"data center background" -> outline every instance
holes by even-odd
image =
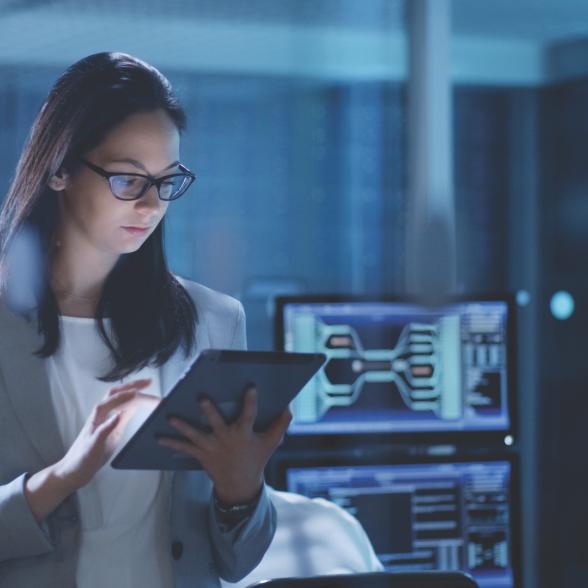
[[[406,56],[410,31],[404,18],[408,3],[396,0],[247,2],[198,0],[98,2],[0,0],[0,162],[2,194],[6,191],[28,129],[50,85],[69,63],[91,52],[112,48],[138,54],[162,69],[176,87],[189,115],[189,128],[182,145],[182,157],[200,176],[192,194],[168,211],[166,243],[172,270],[240,298],[246,306],[250,349],[272,348],[275,296],[332,293],[375,296],[404,293],[407,268],[408,152],[407,82],[410,71]],[[588,8],[581,0],[455,1],[449,3],[451,14],[452,148],[458,289],[460,293],[511,293],[517,296],[517,451],[520,455],[523,576],[526,586],[578,586],[588,584],[588,568],[584,556],[588,519],[584,421],[586,374],[582,341],[588,285],[582,270],[587,244],[587,200],[588,72],[582,64],[588,52]],[[570,292],[575,302],[574,313],[565,320],[556,319],[558,291]],[[274,54],[266,49],[286,34],[289,45]]]

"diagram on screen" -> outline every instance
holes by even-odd
[[[483,308],[478,305],[436,312],[387,306],[365,308],[355,305],[325,305],[310,305],[287,309],[286,350],[304,352],[322,352],[328,357],[322,370],[300,393],[293,403],[294,426],[324,432],[387,430],[418,430],[495,429],[506,428],[506,343],[504,317],[496,308]]]

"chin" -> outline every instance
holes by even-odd
[[[142,243],[133,247],[129,247],[127,253],[131,253],[135,252],[139,250],[143,244]]]
[[[127,244],[123,246],[120,247],[118,253],[121,254],[126,254],[135,252],[139,250],[143,244],[143,242],[140,242],[132,244]]]

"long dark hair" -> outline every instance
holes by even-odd
[[[101,142],[106,134],[130,115],[162,109],[169,115],[180,133],[186,128],[186,115],[174,94],[170,83],[156,68],[133,56],[118,52],[103,52],[90,55],[73,64],[58,78],[35,118],[0,213],[0,295],[9,300],[8,292],[15,275],[10,268],[11,249],[25,233],[32,234],[39,250],[40,261],[34,305],[28,311],[20,312],[30,322],[36,317],[38,332],[44,334],[44,344],[34,354],[44,359],[57,351],[60,339],[57,301],[50,284],[50,262],[56,225],[59,219],[57,194],[48,185],[49,179],[61,169],[74,173],[79,163],[78,158]],[[162,365],[182,343],[186,356],[195,341],[197,310],[189,294],[168,269],[163,246],[164,219],[137,251],[121,255],[106,279],[96,311],[99,332],[112,354],[115,364],[112,370],[98,379],[107,382],[115,381],[150,364]],[[113,337],[111,342],[103,321],[106,316],[110,318]]]

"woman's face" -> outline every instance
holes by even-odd
[[[152,186],[140,199],[132,201],[121,201],[112,194],[108,180],[81,163],[75,173],[66,179],[66,187],[61,193],[61,233],[69,242],[81,244],[80,239],[103,253],[116,255],[136,251],[153,232],[163,217],[169,204],[159,199],[156,186]],[[174,123],[164,110],[139,113],[130,116],[108,134],[100,145],[85,154],[84,159],[110,172],[150,174],[159,177],[178,172],[177,165],[179,158],[179,133]],[[149,227],[142,234],[134,233],[123,227]]]

